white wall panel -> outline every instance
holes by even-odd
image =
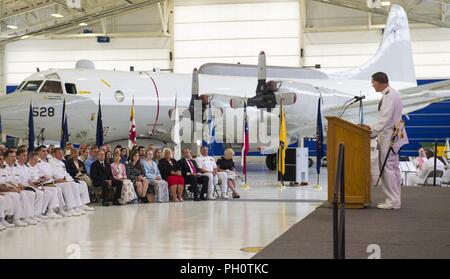
[[[84,59],[89,59],[95,62],[97,69],[112,70],[121,70],[128,71],[130,66],[134,66],[136,70],[151,70],[154,68],[170,68],[169,53],[169,38],[112,38],[111,43],[107,44],[101,44],[97,43],[95,38],[86,38],[84,39],[46,40],[31,40],[16,42],[6,46],[5,55],[5,66],[7,70],[6,80],[8,85],[17,85],[25,78],[36,71],[37,66],[42,70],[53,68],[74,68],[77,60]]]
[[[275,2],[261,1],[265,3],[240,3],[216,4],[188,5],[180,3],[183,1],[176,1],[174,11],[174,44],[175,72],[184,73],[191,73],[193,68],[198,67],[205,63],[212,62],[252,64],[256,64],[258,53],[262,50],[266,51],[269,65],[299,66],[300,49],[299,32],[299,8],[298,1]]]
[[[380,31],[356,31],[354,32],[335,32],[309,33],[305,34],[305,61],[308,66],[317,64],[321,64],[322,70],[327,73],[336,73],[351,68],[356,67],[366,62],[369,58],[375,54],[381,41],[382,37]],[[431,28],[429,29],[411,29],[413,55],[416,68],[416,75],[418,79],[450,78],[450,29]]]

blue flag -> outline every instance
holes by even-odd
[[[66,108],[66,101],[64,98],[63,107],[62,118],[61,131],[61,135],[60,146],[63,150],[66,146],[66,145],[69,140],[69,136],[67,119]]]
[[[34,150],[35,139],[34,128],[34,120],[32,104],[30,101],[29,113],[28,128],[28,151],[30,152]]]
[[[100,147],[104,145],[104,135],[102,117],[102,113],[100,100],[99,98],[98,111],[97,119],[96,138],[96,144],[99,148]]]
[[[316,166],[317,174],[320,174],[321,165],[321,161],[324,156],[323,129],[322,119],[321,106],[322,98],[320,97],[318,101],[317,125],[316,128],[316,138],[317,142],[316,149],[316,162],[317,162]]]

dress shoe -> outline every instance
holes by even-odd
[[[10,223],[5,220],[4,220],[0,223],[7,228],[11,228],[15,226],[15,225]]]
[[[42,215],[40,215],[36,217],[42,220],[44,220],[48,219],[48,217],[44,215],[40,214]]]
[[[71,217],[72,216],[69,212],[62,210],[59,211],[59,212],[61,216],[66,217]]]
[[[22,221],[28,225],[37,225],[38,223],[38,222],[30,218],[26,218],[22,220]]]
[[[386,203],[380,203],[382,204],[378,204],[377,207],[379,209],[390,210],[394,209],[396,210],[401,208],[401,206],[397,206]]]
[[[86,206],[88,205],[83,205],[81,208],[82,210],[87,211],[94,211],[94,208],[92,207]]]
[[[61,219],[64,217],[60,215],[59,215],[52,211],[49,212],[49,214],[48,212],[46,217],[48,217],[50,219]]]
[[[226,194],[228,193],[222,193],[222,194],[221,198],[224,199],[229,199],[228,195]]]
[[[67,212],[73,216],[73,217],[76,216],[81,216],[81,213],[73,209],[71,209]]]
[[[24,227],[28,226],[28,224],[24,222],[23,222],[20,220],[16,220],[15,222],[14,220],[14,225],[17,227]]]
[[[102,202],[102,206],[109,207],[110,205],[110,203],[108,202]]]
[[[114,206],[121,206],[121,204],[118,200],[114,200],[113,203]]]

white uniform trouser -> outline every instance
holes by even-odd
[[[24,210],[24,218],[29,218],[34,216],[34,211],[36,196],[35,192],[31,191],[26,191],[26,190],[20,192],[20,198],[23,210]]]
[[[43,190],[39,190],[39,192],[41,192],[43,196],[43,199],[41,205],[38,209],[38,211],[36,214],[36,215],[40,215],[45,214],[52,198],[52,193],[48,191]]]
[[[5,195],[0,195],[0,219],[4,219],[7,215],[13,215],[14,213],[14,204],[13,199]]]
[[[89,204],[90,203],[89,192],[87,184],[83,181],[79,181],[78,183],[74,181],[71,181],[74,197],[76,203],[76,207],[80,207],[83,205]]]
[[[228,190],[227,178],[227,174],[224,172],[219,172],[215,175],[214,175],[211,173],[206,173],[202,175],[209,177],[208,191],[208,195],[213,195],[214,191],[214,185],[218,184],[220,180],[222,194],[227,194]]]
[[[44,192],[40,190],[38,190],[35,192],[35,197],[33,209],[34,209],[33,214],[33,216],[40,216],[42,213],[42,209],[44,202],[44,197],[46,200],[45,202],[48,204],[48,200],[47,199],[50,197],[45,197],[44,194]]]
[[[399,155],[394,153],[391,149],[391,151],[388,158],[386,164],[382,177],[381,181],[382,189],[386,197],[386,203],[390,205],[397,206],[401,206],[401,173],[399,165]],[[379,167],[381,171],[385,160],[390,147],[391,133],[386,133],[385,135],[380,135],[378,140],[379,156]]]
[[[25,218],[25,215],[23,207],[21,201],[21,197],[19,193],[13,192],[7,192],[5,196],[7,198],[8,198],[13,207],[13,208],[9,213],[8,211],[7,215],[13,215],[14,222],[20,219]]]
[[[64,197],[64,202],[66,206],[66,209],[69,210],[77,207],[80,205],[77,205],[74,197],[75,197],[73,190],[74,187],[68,182],[64,182],[66,183],[57,183],[56,186],[60,189],[61,189],[63,197]],[[77,192],[78,194],[79,196],[79,192]]]
[[[64,201],[61,188],[56,187],[44,187],[44,198],[46,194],[48,197],[49,195],[49,200],[47,206],[43,205],[42,210],[42,212],[44,215],[47,210],[47,208],[50,210],[55,208],[64,207]]]

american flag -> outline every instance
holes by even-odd
[[[134,99],[133,97],[132,105],[130,113],[130,122],[129,139],[128,146],[130,150],[137,144],[137,133],[135,119],[135,112]]]
[[[248,122],[247,105],[248,104],[244,103],[244,126],[243,137],[242,154],[242,158],[241,163],[242,161],[243,173],[245,177],[247,173],[247,157],[249,150],[249,129]]]

